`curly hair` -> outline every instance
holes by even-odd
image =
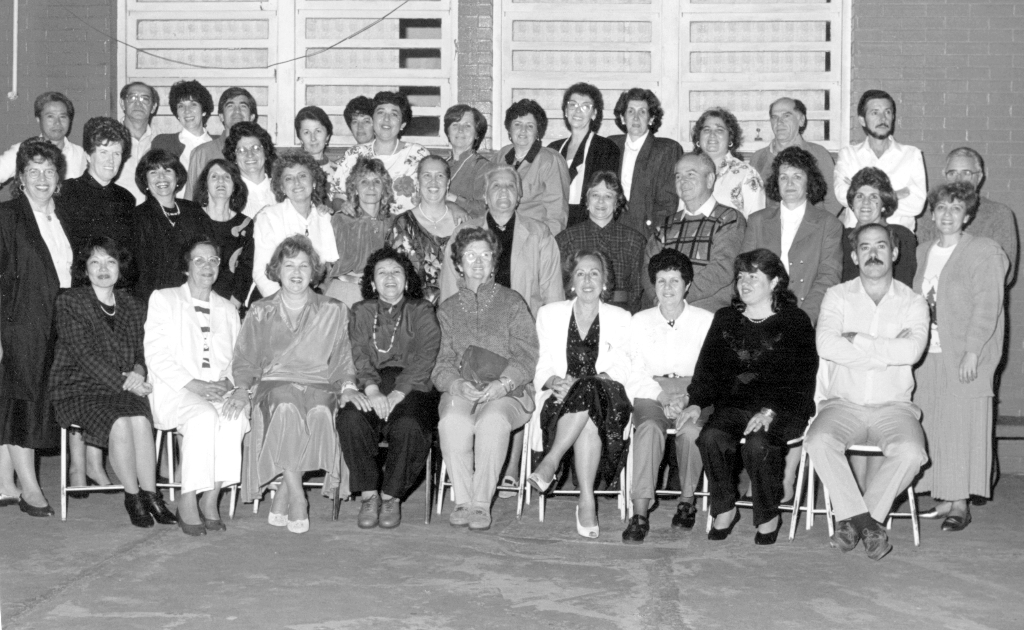
[[[186,240],[180,250],[179,257],[179,270],[184,274],[188,273],[193,258],[192,253],[195,248],[202,245],[208,245],[214,248],[217,257],[222,257],[222,250],[219,244],[214,240],[212,236],[205,234],[196,234]]]
[[[347,198],[354,208],[359,208],[358,181],[368,173],[376,175],[381,179],[383,187],[378,216],[384,216],[389,215],[395,200],[392,178],[381,160],[360,155],[353,166],[345,182]]]
[[[327,132],[328,137],[333,136],[333,124],[327,114],[322,108],[315,106],[306,106],[299,110],[296,115],[294,120],[295,132],[297,136],[301,133],[301,122],[308,120],[315,121],[324,127]]]
[[[445,113],[443,118],[444,132],[450,142],[449,130],[451,125],[461,120],[466,113],[471,113],[474,119],[475,135],[473,146],[473,151],[478,150],[486,135],[488,128],[487,120],[479,110],[469,105],[463,104],[457,104],[450,107]]]
[[[124,124],[110,117],[98,116],[88,120],[83,127],[83,149],[87,155],[92,155],[97,148],[107,144],[120,143],[122,150],[122,162],[131,156],[132,143],[130,133]]]
[[[350,100],[344,109],[343,116],[347,126],[351,127],[354,117],[358,115],[364,115],[372,118],[374,110],[374,101],[368,97],[360,95]]]
[[[666,248],[651,257],[648,263],[648,275],[652,285],[656,283],[656,277],[659,272],[666,271],[678,271],[682,279],[686,285],[690,285],[694,277],[694,272],[692,264],[688,257],[676,249]]]
[[[747,307],[740,297],[737,285],[741,273],[752,273],[759,271],[765,274],[769,281],[777,278],[778,282],[772,292],[771,301],[772,312],[777,312],[785,307],[795,307],[798,303],[796,296],[788,287],[790,278],[780,258],[768,249],[760,248],[739,255],[735,261],[734,290],[734,296],[731,303],[734,309],[742,313]]]
[[[154,197],[148,186],[148,176],[149,172],[160,169],[168,169],[174,171],[176,179],[174,194],[182,190],[187,182],[187,172],[177,157],[163,149],[154,149],[149,151],[140,159],[135,171],[134,178],[139,190],[144,192],[149,199]]]
[[[33,108],[35,119],[41,116],[43,108],[48,104],[52,102],[57,102],[61,103],[65,106],[69,119],[69,123],[73,123],[75,113],[75,109],[72,101],[67,96],[60,92],[52,91],[41,93],[35,100]]]
[[[76,252],[72,267],[72,276],[75,287],[89,284],[87,265],[89,258],[97,251],[103,252],[117,261],[119,270],[119,276],[115,286],[119,288],[124,286],[127,281],[127,271],[132,263],[132,256],[130,248],[120,245],[112,238],[105,236],[94,236]]]
[[[621,93],[613,110],[616,124],[623,133],[628,133],[624,117],[630,101],[645,101],[648,107],[649,121],[649,132],[653,134],[659,130],[663,122],[664,112],[660,100],[650,89],[635,87]]]
[[[584,192],[581,198],[586,205],[588,202],[590,192],[599,185],[603,183],[611,190],[616,193],[616,203],[613,215],[613,220],[618,220],[621,215],[627,211],[628,203],[621,183],[617,175],[611,171],[604,170],[596,172],[592,177],[587,188]]]
[[[944,202],[948,203],[959,202],[964,203],[968,223],[975,218],[979,204],[979,197],[973,185],[969,182],[954,182],[940,185],[932,189],[927,195],[927,204],[933,213],[938,204]]]
[[[709,109],[702,113],[695,123],[691,133],[691,140],[694,146],[694,152],[699,153],[704,152],[700,146],[700,133],[708,117],[716,117],[721,119],[729,131],[729,153],[738,159],[742,159],[739,150],[743,143],[743,132],[736,117],[728,110],[724,108],[718,107]]]
[[[308,236],[296,234],[286,238],[277,245],[266,266],[266,277],[272,281],[281,284],[280,269],[284,260],[295,257],[301,253],[306,254],[312,267],[310,286],[318,286],[327,270],[327,265],[324,264]]]
[[[232,125],[229,132],[223,148],[223,156],[229,161],[237,164],[237,158],[236,151],[238,143],[242,138],[251,137],[259,140],[263,149],[265,160],[264,168],[267,175],[271,176],[277,156],[272,139],[267,131],[254,122],[243,121]],[[322,170],[318,165],[317,170]]]
[[[597,249],[588,249],[584,248],[577,251],[564,260],[562,266],[563,288],[566,295],[575,297],[575,289],[573,285],[573,275],[581,260],[588,257],[598,260],[601,264],[604,283],[600,297],[601,301],[607,302],[611,299],[615,285],[615,273],[613,263],[604,251]]]
[[[380,262],[391,260],[401,266],[405,275],[406,285],[403,294],[410,299],[422,299],[424,295],[422,282],[412,262],[404,252],[400,252],[387,245],[373,252],[369,257],[363,271],[360,286],[362,298],[366,300],[377,298],[378,293],[374,285],[375,268]]]
[[[16,172],[22,176],[29,165],[39,159],[52,164],[57,171],[58,177],[57,188],[63,183],[66,173],[66,161],[60,149],[47,140],[37,137],[32,137],[21,143],[16,154]],[[15,197],[21,193],[20,187],[14,186],[12,193]]]
[[[511,124],[517,119],[529,115],[533,116],[537,125],[537,141],[542,140],[547,130],[548,122],[546,114],[542,106],[534,100],[530,99],[521,99],[510,106],[506,111],[504,119],[504,126],[507,132],[511,135]]]
[[[465,250],[472,242],[482,241],[487,243],[490,247],[495,261],[500,258],[502,250],[500,242],[495,235],[490,229],[483,227],[471,227],[460,230],[452,239],[451,258],[457,271],[462,275],[461,260]]]
[[[231,211],[237,213],[243,211],[248,201],[248,189],[241,177],[241,173],[235,164],[222,158],[218,158],[208,162],[199,176],[193,196],[193,200],[204,208],[209,205],[209,175],[214,167],[218,167],[225,171],[231,178],[233,189],[228,201],[228,206]]]
[[[794,146],[780,151],[773,160],[771,174],[765,182],[765,195],[773,201],[781,202],[781,194],[778,181],[782,167],[787,166],[803,171],[807,177],[806,199],[810,204],[819,204],[825,197],[828,190],[828,185],[818,166],[815,157],[802,148]]]
[[[400,92],[380,91],[375,94],[373,98],[373,114],[381,106],[387,104],[396,106],[400,111],[402,116],[401,125],[403,127],[411,121],[413,116],[413,111],[407,97]],[[397,136],[400,137],[403,135],[404,129],[399,129]]]
[[[278,202],[283,202],[286,196],[281,185],[281,179],[285,170],[292,167],[299,166],[306,168],[311,176],[313,187],[311,194],[311,200],[315,207],[329,203],[329,186],[325,172],[311,155],[301,150],[284,151],[276,160],[271,175],[271,187]]]
[[[889,218],[898,208],[899,201],[898,197],[893,189],[889,178],[885,172],[875,167],[865,167],[856,173],[851,180],[846,199],[848,207],[852,210],[855,196],[863,186],[869,186],[878,190],[882,205],[881,218]]]
[[[583,82],[579,82],[569,87],[563,94],[561,109],[564,121],[567,129],[571,129],[566,109],[572,95],[576,94],[588,97],[593,101],[593,109],[595,116],[590,123],[590,130],[595,133],[599,132],[603,119],[603,96],[600,90],[595,86],[591,84]]]
[[[194,101],[200,105],[202,114],[202,124],[204,128],[214,109],[213,99],[210,91],[197,80],[181,80],[172,85],[169,96],[169,106],[172,115],[176,117],[178,105],[183,101]]]

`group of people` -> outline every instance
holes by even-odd
[[[482,113],[466,104],[450,107],[442,122],[452,152],[442,157],[401,138],[413,112],[404,94],[385,91],[350,101],[343,116],[358,143],[333,162],[327,154],[334,126],[322,108],[304,107],[293,121],[302,150],[277,151],[246,89],[226,88],[216,106],[225,134],[205,131],[215,105],[209,91],[196,80],[173,85],[169,104],[183,130],[156,136],[148,124],[160,105],[157,90],[136,81],[120,91],[124,120],[96,117],[84,124],[82,148],[68,140],[74,106],[62,93],[43,93],[34,105],[41,132],[0,156],[0,180],[15,177],[15,199],[0,206],[0,388],[0,502],[37,517],[53,514],[35,478],[34,449],[53,447],[57,427],[71,430],[71,486],[108,485],[103,449],[124,490],[132,524],[176,523],[190,536],[225,529],[219,510],[220,488],[240,482],[243,501],[254,501],[275,483],[268,522],[300,534],[309,528],[303,473],[324,470],[324,492],[360,496],[359,527],[398,527],[402,502],[419,481],[436,434],[455,492],[452,526],[488,530],[496,488],[516,485],[525,424],[537,462],[527,482],[543,493],[557,484],[570,452],[579,494],[575,523],[581,537],[600,535],[595,487],[614,486],[633,451],[632,516],[621,538],[639,544],[647,536],[668,434],[672,433],[680,496],[671,525],[693,528],[700,471],[709,477],[713,541],[728,537],[738,521],[739,472],[747,470],[757,544],[774,544],[781,524],[779,505],[796,501],[793,479],[801,439],[834,500],[839,527],[832,544],[847,552],[863,541],[869,557],[882,558],[891,548],[881,524],[896,498],[923,469],[918,491],[931,491],[946,531],[970,524],[969,497],[989,495],[994,373],[1002,355],[1005,288],[1013,281],[1018,239],[1012,210],[979,195],[985,163],[971,148],[954,149],[946,160],[945,183],[927,192],[921,152],[894,141],[895,100],[880,89],[864,92],[857,107],[866,141],[841,150],[839,160],[804,138],[807,110],[799,100],[781,97],[768,108],[774,140],[745,162],[738,119],[724,107],[706,110],[692,129],[693,153],[656,134],[665,114],[655,93],[638,87],[621,92],[612,112],[623,135],[602,138],[603,93],[586,82],[565,89],[561,108],[569,136],[543,146],[548,120],[540,104],[526,98],[510,106],[503,121],[510,143],[489,159],[478,152],[489,127]],[[153,428],[181,435],[181,498],[172,514],[157,488]],[[848,466],[846,448],[865,443],[881,447],[882,457]]]

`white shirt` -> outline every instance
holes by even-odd
[[[281,289],[279,284],[266,277],[266,267],[276,247],[287,237],[298,234],[309,236],[315,249],[324,263],[337,261],[339,257],[334,233],[330,220],[330,216],[313,208],[308,217],[304,217],[295,209],[290,200],[286,199],[284,201],[264,208],[256,217],[254,231],[254,261],[253,278],[263,297],[268,297]]]
[[[72,283],[71,268],[74,256],[73,250],[70,243],[56,214],[38,210],[30,203],[40,233],[46,245],[58,276],[60,288],[70,288]]]
[[[639,152],[647,138],[649,131],[635,141],[632,140],[628,134],[625,137],[624,149],[622,158],[621,183],[627,201],[630,199],[631,187],[635,165]]]
[[[834,173],[834,187],[837,200],[845,206],[851,181],[854,175],[864,167],[875,167],[885,171],[895,192],[907,188],[910,195],[900,200],[897,209],[887,222],[904,226],[913,232],[915,228],[916,218],[923,210],[927,194],[925,168],[921,152],[918,148],[908,145],[900,145],[891,135],[888,139],[888,146],[881,157],[876,156],[866,140],[862,143],[844,147],[840,150]],[[851,228],[856,225],[856,219],[847,208],[840,216],[845,226]]]
[[[789,209],[784,204],[780,204],[781,238],[781,259],[785,269],[789,272],[790,264],[788,253],[792,245],[799,227],[805,215],[806,207],[806,202],[794,209]]]
[[[179,159],[182,164],[187,171],[189,167],[189,161],[192,153],[195,148],[204,143],[212,141],[212,138],[204,128],[201,135],[197,136],[183,128],[177,137],[184,147],[181,155]]]
[[[692,376],[701,349],[714,317],[711,312],[684,302],[684,310],[671,327],[657,306],[639,312],[633,315],[630,326],[630,341],[629,348],[631,372],[626,384],[627,393],[631,399],[640,398],[656,400],[663,390],[653,377],[673,374],[679,376]]]
[[[934,306],[937,301],[937,293],[942,271],[953,253],[956,246],[942,247],[937,242],[929,251],[923,276],[922,285],[922,293],[934,312]],[[931,321],[931,334],[929,342],[928,353],[941,353],[941,348],[938,325],[938,321]]]
[[[63,147],[61,151],[66,161],[66,172],[64,180],[77,178],[84,174],[88,167],[87,157],[84,149],[65,138]],[[0,184],[5,183],[16,175],[16,159],[21,143],[16,143],[0,156]]]
[[[132,136],[131,156],[123,162],[121,173],[115,183],[132,193],[138,204],[142,204],[147,197],[137,186],[135,180],[135,174],[140,158],[150,150],[155,134],[151,126],[147,126],[146,130],[140,139]]]
[[[248,191],[247,203],[243,211],[246,216],[253,218],[262,210],[266,207],[278,203],[272,189],[271,179],[268,175],[261,183],[257,184],[244,177],[242,179],[246,186]]]
[[[706,217],[710,217],[713,210],[717,202],[717,201],[712,194],[695,212],[691,213],[686,207],[684,202],[681,198],[680,200],[678,209],[684,211],[689,216],[695,217],[699,215]]]

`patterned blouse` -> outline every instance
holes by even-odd
[[[347,200],[346,181],[359,156],[378,159],[383,163],[392,179],[392,186],[395,198],[391,208],[392,213],[396,215],[409,211],[419,203],[417,172],[419,161],[430,153],[421,145],[399,141],[399,148],[391,155],[375,155],[372,141],[366,144],[356,145],[347,150],[345,154],[337,163],[337,168],[330,178],[331,198]]]
[[[416,269],[423,283],[424,297],[432,303],[437,304],[439,292],[439,277],[446,245],[451,237],[438,237],[427,230],[421,225],[411,211],[395,218],[388,240],[392,247],[408,256]]]
[[[719,165],[713,195],[719,203],[733,208],[740,211],[746,219],[753,213],[765,208],[766,200],[763,182],[758,172],[751,166],[742,160],[728,154]]]

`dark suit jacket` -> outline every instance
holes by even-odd
[[[582,190],[585,195],[595,172],[607,170],[619,175],[620,171],[621,154],[619,148],[609,139],[591,133],[590,147],[583,165],[583,183]],[[580,204],[569,203],[569,216],[567,228],[588,218],[585,198],[581,197]],[[570,138],[564,138],[550,143],[547,147],[557,151],[564,156],[563,147],[567,148]],[[573,156],[570,156],[568,162],[571,166]]]
[[[797,297],[799,307],[810,317],[812,324],[816,324],[822,300],[826,291],[840,282],[842,269],[842,223],[826,211],[808,204],[802,221],[798,228],[788,254],[790,265],[789,272],[790,278],[789,287]],[[768,249],[781,257],[781,227],[780,210],[778,206],[753,213],[748,219],[741,253],[760,248]]]
[[[675,190],[675,164],[684,154],[682,147],[672,139],[656,137],[653,133],[649,133],[638,154],[633,173],[628,210],[620,217],[619,221],[638,231],[646,237],[652,236],[656,227],[677,211],[679,200]],[[616,135],[609,138],[617,147],[620,153],[620,164],[617,172],[621,179],[621,160],[624,153],[626,135]]]

